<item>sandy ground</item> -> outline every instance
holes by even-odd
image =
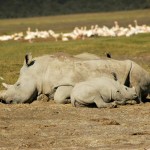
[[[31,104],[14,104],[10,105],[0,104],[0,150],[24,150],[28,149],[35,150],[41,149],[46,150],[146,150],[150,149],[150,104],[149,102],[142,104],[120,106],[117,108],[102,108],[104,109],[82,107],[78,108],[74,107],[70,104],[63,105],[61,104],[56,104],[52,101],[46,102],[40,101],[36,101]]]

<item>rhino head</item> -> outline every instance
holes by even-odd
[[[116,101],[118,101],[119,102],[120,100],[120,103],[124,104],[129,100],[136,100],[138,96],[137,95],[135,87],[132,87],[132,88],[122,85],[121,84],[117,90],[116,97],[115,95]]]
[[[31,63],[31,61],[32,57],[30,55],[26,55],[25,58],[25,62],[20,72],[20,75],[18,80],[15,84],[11,85],[5,84],[7,83],[2,83],[2,84],[6,89],[2,91],[0,91],[0,100],[5,103],[21,103],[30,102],[34,100],[35,97],[36,99],[37,94],[36,83],[35,85],[34,77],[31,77],[31,75],[28,70],[28,68]]]

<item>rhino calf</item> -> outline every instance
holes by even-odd
[[[119,82],[107,77],[103,77],[99,78],[94,78],[90,80],[83,82],[77,83],[73,89],[71,93],[71,102],[73,106],[77,106],[76,104],[84,106],[94,103],[96,104],[98,108],[111,107],[112,107],[117,104],[126,104],[127,101],[132,99],[133,100],[137,98],[137,96],[134,86],[133,88],[129,88],[119,83]]]

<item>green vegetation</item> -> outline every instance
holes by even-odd
[[[140,34],[138,35],[132,36],[128,38],[126,37],[105,37],[91,38],[83,40],[69,41],[65,42],[59,41],[58,42],[46,40],[47,41],[41,41],[30,43],[22,41],[16,41],[0,42],[0,76],[5,77],[5,82],[10,83],[14,83],[17,79],[19,75],[19,71],[23,63],[24,55],[28,52],[32,52],[33,57],[56,52],[66,52],[72,54],[76,54],[86,52],[94,53],[100,56],[104,56],[104,52],[108,51],[111,53],[113,58],[120,59],[131,59],[135,61],[139,64],[143,66],[144,68],[150,72],[150,34]],[[148,22],[146,19],[147,15],[150,11],[150,10],[145,10],[143,11],[130,11],[118,13],[119,12],[109,13],[102,13],[86,14],[70,15],[51,17],[46,17],[40,18],[40,22],[38,25],[36,22],[39,18],[18,19],[0,20],[0,30],[2,27],[1,34],[4,30],[7,33],[14,33],[14,31],[25,31],[27,26],[32,26],[33,30],[37,27],[40,29],[46,29],[51,28],[52,24],[55,31],[60,31],[64,32],[67,31],[71,31],[76,25],[79,26],[84,25],[89,26],[92,24],[108,25],[112,25],[114,20],[118,20],[121,25],[126,25],[133,22],[133,19],[137,19],[139,22],[139,24],[144,24],[142,23],[150,24],[150,19]]]
[[[88,12],[100,12],[124,10],[143,9],[150,8],[150,0],[135,0],[137,1],[129,0],[33,0],[35,1],[29,0],[22,0],[24,1],[18,0],[1,0],[0,3],[0,18],[17,18],[24,17],[43,16],[53,15],[64,14],[83,13]]]

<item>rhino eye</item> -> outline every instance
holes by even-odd
[[[20,86],[20,82],[19,84],[18,82],[16,86]]]

